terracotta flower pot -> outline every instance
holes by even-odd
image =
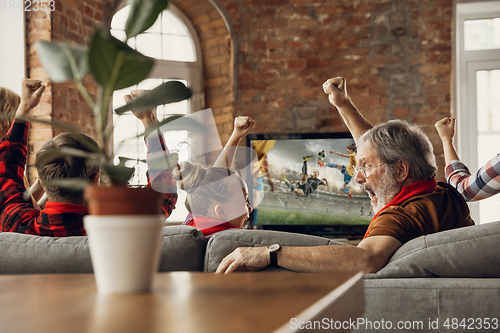
[[[162,229],[165,218],[161,208],[163,194],[148,188],[129,188],[125,186],[100,187],[91,186],[84,191],[84,197],[87,201],[90,215],[84,217],[84,226],[87,233],[92,261],[98,292],[102,294],[112,294],[146,292],[151,289],[154,274],[158,271]]]
[[[163,194],[156,191],[150,188],[131,188],[124,185],[102,186],[91,185],[86,188],[84,192],[84,198],[87,202],[90,215],[153,215],[162,214],[162,202]]]

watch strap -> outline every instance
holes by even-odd
[[[278,267],[277,256],[277,252],[279,251],[271,251],[273,252],[269,252],[270,256],[270,267]]]

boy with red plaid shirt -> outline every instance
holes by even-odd
[[[30,198],[25,199],[23,195],[25,191],[23,180],[24,167],[26,163],[29,124],[25,119],[38,104],[45,87],[39,80],[29,79],[23,79],[21,104],[17,112],[16,117],[8,133],[0,143],[0,231],[16,232],[46,236],[82,236],[86,234],[83,225],[83,218],[88,212],[82,197],[82,192],[70,192],[54,186],[45,187],[42,182],[53,179],[80,177],[97,180],[98,168],[94,166],[86,166],[84,159],[68,156],[50,162],[39,168],[39,178],[49,199],[42,211],[34,208]],[[86,147],[80,144],[72,134],[63,133],[45,143],[40,150],[68,147],[89,151]],[[165,176],[161,180],[171,185],[172,191],[165,195],[164,211],[168,218],[174,208],[178,197],[175,191],[175,183],[169,172],[165,172]],[[166,148],[161,137],[162,146],[154,145],[148,146],[148,154],[152,153],[154,149]],[[86,138],[97,145],[90,137]]]

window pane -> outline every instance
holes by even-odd
[[[165,11],[164,13],[163,11],[162,24],[162,31],[164,34],[175,35],[189,36],[189,33],[187,29],[183,23],[175,16],[171,13],[167,11]]]
[[[470,20],[466,20],[464,23],[464,47],[466,51],[475,50],[497,49],[500,48],[500,18],[491,18],[493,19]]]
[[[142,137],[130,139],[144,131],[142,123],[134,116],[129,111],[121,116],[114,115],[113,120],[115,127],[113,136],[115,156],[121,156],[136,159],[146,159],[146,148]],[[164,133],[167,145],[170,151],[179,153],[179,161],[185,161],[189,159],[190,153],[190,143],[188,131],[170,131]],[[152,89],[164,82],[171,81],[163,79],[148,79],[143,81],[136,86],[116,91],[113,96],[113,106],[115,109],[125,104],[124,100],[124,96],[134,89]],[[157,115],[160,122],[171,114],[187,114],[189,106],[188,101],[182,101],[180,102],[157,106]],[[142,163],[129,162],[130,166],[135,166],[138,170],[132,179],[131,184],[147,184],[145,173],[148,167]],[[185,85],[188,82],[182,81]]]
[[[485,70],[476,72],[477,96],[477,113],[478,135],[477,145],[478,159],[478,165],[483,166],[489,160],[499,153],[498,147],[500,147],[500,96],[497,91],[500,91],[500,70]],[[500,212],[500,196],[494,196],[479,202],[480,221],[483,223],[497,220]],[[470,171],[475,172],[475,170]]]
[[[130,6],[126,6],[117,12],[116,12],[112,19],[111,26],[112,29],[117,29],[124,30],[125,24],[129,14],[130,10]]]
[[[196,55],[193,43],[190,37],[186,36],[170,35],[163,35],[162,37],[163,55],[162,59],[166,60],[181,61],[187,61],[192,62],[196,61]]]
[[[500,132],[500,94],[498,93],[500,90],[500,70],[484,70],[476,72],[477,94],[477,106],[478,128],[478,133],[482,134],[490,132]]]
[[[126,39],[126,34],[124,30],[112,29],[110,31],[111,35],[120,40],[121,41],[125,41]],[[129,45],[130,47],[130,44]]]
[[[157,33],[161,33],[162,31],[161,32],[162,25],[162,21],[161,16],[162,18],[163,14],[160,14],[155,22],[146,32]]]
[[[128,45],[146,55],[159,59],[177,61],[185,61],[192,62],[196,61],[196,51],[189,31],[182,21],[169,11],[164,11],[158,18],[156,22],[147,31],[128,41]],[[125,24],[130,10],[130,6],[126,6],[113,16],[111,28],[111,34],[121,40],[125,40]]]
[[[137,85],[137,89],[140,89],[149,90],[153,89],[161,84],[166,80],[163,79],[148,79],[144,80]]]
[[[161,59],[161,35],[152,33],[144,33],[136,36],[136,46],[137,50],[147,56],[149,56],[154,58]]]

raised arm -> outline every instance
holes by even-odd
[[[222,152],[214,164],[215,167],[223,167],[232,168],[237,147],[242,139],[254,128],[256,121],[247,116],[237,116],[234,121],[234,128],[232,133]]]
[[[324,92],[328,94],[330,103],[337,108],[344,122],[348,128],[356,142],[363,133],[373,127],[371,123],[359,112],[350,99],[347,93],[346,82],[344,78],[336,77],[327,80],[323,85]]]
[[[445,160],[445,164],[448,165],[454,160],[460,161],[460,159],[453,144],[453,139],[455,132],[455,124],[456,122],[454,118],[450,117],[446,117],[442,119],[435,123],[435,126],[443,144],[443,148]]]
[[[445,160],[445,175],[448,183],[455,187],[467,202],[478,201],[500,193],[500,160],[500,154],[490,160],[475,173],[471,175],[469,170],[466,165],[461,162],[459,157],[453,144],[453,139],[455,132],[455,119],[450,117],[446,117],[435,123],[435,126],[442,141]]]
[[[34,202],[29,198],[25,198],[24,194],[26,189],[23,179],[28,150],[27,148],[29,125],[26,119],[31,115],[32,111],[39,103],[45,87],[40,80],[30,79],[23,79],[22,84],[22,90],[21,103],[16,113],[16,118],[13,123],[7,134],[0,142],[0,191],[2,194],[0,197],[0,231],[7,231],[25,233],[33,233],[31,227],[40,213],[40,211],[34,207]]]
[[[349,158],[350,157],[346,154],[341,153],[331,150],[330,149],[330,154],[334,154],[333,153],[343,157]]]
[[[16,113],[16,118],[25,118],[31,116],[32,110],[39,104],[42,95],[46,87],[43,85],[41,80],[33,79],[28,79],[26,78],[22,80],[22,91],[21,102],[18,109]]]
[[[148,186],[152,186],[156,190],[160,190],[164,193],[163,206],[162,208],[166,216],[169,217],[174,209],[177,202],[177,191],[176,184],[171,171],[153,170],[148,164],[148,170],[147,174],[148,182]],[[166,155],[169,151],[162,133],[158,129],[157,136],[151,134],[147,137],[145,137],[145,142],[147,149],[147,156],[149,157],[153,154],[163,151]],[[145,129],[153,125],[158,123],[156,112],[156,108],[143,112],[132,112],[142,123]],[[125,96],[125,101],[127,102],[145,92],[144,90],[133,90],[130,94]]]

